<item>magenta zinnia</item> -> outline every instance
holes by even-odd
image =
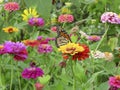
[[[14,55],[14,59],[20,61],[25,61],[23,60],[27,59],[28,55],[26,48],[26,47],[23,43],[19,42],[15,42],[7,41],[4,43],[4,48],[3,49],[5,53],[12,54]]]
[[[32,62],[31,64],[30,62],[30,67],[29,68],[25,68],[23,72],[22,73],[22,77],[28,79],[33,78],[31,79],[36,79],[38,77],[42,77],[44,74],[43,70],[41,68],[37,67],[36,66],[34,62]]]
[[[113,76],[109,78],[109,85],[115,87],[120,88],[120,74],[119,76],[117,75],[118,76]]]
[[[29,25],[32,26],[41,26],[39,27],[44,26],[45,23],[43,18],[39,18],[33,17],[35,18],[30,18],[28,21]]]

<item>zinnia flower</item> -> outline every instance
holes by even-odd
[[[99,58],[105,58],[105,54],[104,53],[100,51],[97,51],[93,52],[92,50],[92,54],[94,58],[99,59],[97,58],[101,59]]]
[[[16,27],[10,26],[9,27],[3,28],[3,31],[7,33],[19,32],[18,31],[18,29]]]
[[[30,18],[28,22],[30,26],[44,26],[45,23],[44,22],[43,18],[37,18],[33,17],[35,18]]]
[[[115,87],[120,88],[120,76],[116,75],[118,76],[113,76],[109,78],[109,85]]]
[[[54,32],[58,31],[57,30],[57,28],[58,27],[54,26],[53,27],[52,26],[50,30]]]
[[[43,70],[40,68],[35,66],[31,66],[33,67],[26,68],[23,70],[22,75],[23,78],[30,79],[30,78],[35,79],[38,77],[42,77],[44,74]]]
[[[101,39],[100,36],[92,35],[93,36],[88,36],[87,39],[91,41],[99,41]]]
[[[86,38],[86,39],[90,36],[86,34],[86,33],[82,31],[78,32],[82,35],[81,36]]]
[[[90,53],[89,47],[85,45],[80,45],[80,44],[78,45],[84,48],[84,51],[76,53],[76,54],[72,56],[72,60],[84,60],[89,57],[89,51]]]
[[[24,40],[23,43],[27,46],[34,47],[39,45],[39,44],[38,40]]]
[[[9,2],[4,4],[4,8],[5,10],[10,12],[13,11],[19,10],[19,4],[16,2]]]
[[[38,82],[34,84],[36,85],[35,86],[36,90],[43,90],[44,86],[45,85],[43,85]]]
[[[113,59],[113,54],[109,52],[104,52],[105,58],[105,60],[110,61],[114,60]]]
[[[5,54],[4,47],[4,45],[0,45],[0,55],[3,54]]]
[[[51,50],[53,50],[51,45],[47,44],[40,44],[38,47],[38,52],[41,53],[49,53],[53,51]]]
[[[60,46],[58,50],[62,52],[63,54],[67,54],[74,55],[77,53],[85,51],[84,50],[84,48],[78,44],[72,43],[68,43],[68,44],[61,46]]]
[[[25,61],[23,60],[27,59],[28,55],[26,48],[26,47],[23,43],[19,42],[15,42],[7,41],[4,43],[4,48],[3,49],[5,53],[12,54],[14,55],[14,59],[20,61]]]
[[[40,16],[37,14],[37,12],[35,8],[28,8],[30,9],[25,9],[23,12],[22,16],[24,21],[27,21],[31,18]]]
[[[106,12],[102,14],[101,19],[102,23],[106,23],[106,22],[114,24],[120,24],[120,18],[116,13],[110,12]]]
[[[62,14],[64,15],[60,15],[58,18],[58,22],[62,23],[66,22],[70,22],[69,23],[74,21],[74,19],[73,15],[67,14]]]

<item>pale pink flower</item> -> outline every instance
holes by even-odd
[[[114,24],[120,24],[120,18],[116,13],[110,12],[106,12],[102,14],[101,19],[102,23],[106,23],[106,22]]]
[[[56,26],[52,26],[54,27],[51,27],[51,31],[56,32],[57,31],[57,27]]]

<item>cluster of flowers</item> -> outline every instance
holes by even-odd
[[[120,18],[118,14],[111,12],[106,12],[102,14],[101,19],[102,23],[106,23],[107,22],[113,24],[120,24]]]
[[[109,78],[109,82],[110,88],[109,90],[119,90],[120,88],[120,75],[116,75],[118,76],[113,76]]]
[[[99,51],[93,52],[92,50],[92,54],[95,59],[98,59],[102,58],[109,61],[113,60],[113,54],[109,52],[103,52]]]
[[[14,59],[17,60],[23,61],[27,59],[28,55],[28,51],[27,53],[26,47],[23,43],[19,42],[15,42],[7,41],[2,45],[0,45],[0,54],[10,54],[14,55]]]
[[[98,41],[102,38],[101,37],[96,35],[92,35],[90,36],[85,33],[86,32],[80,31],[79,33],[84,37],[90,41]]]
[[[41,53],[49,53],[53,51],[51,50],[53,50],[51,45],[49,45],[49,41],[51,41],[52,39],[52,41],[56,39],[52,38],[46,38],[46,39],[41,36],[38,36],[37,40],[24,40],[23,43],[27,46],[33,47],[37,47],[38,48],[38,52]]]
[[[64,59],[68,59],[70,55],[71,57],[72,55],[72,60],[83,60],[89,57],[89,50],[88,46],[80,44],[70,43],[67,44],[62,46],[60,46],[58,50],[62,52],[63,56]]]

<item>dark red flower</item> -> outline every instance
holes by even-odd
[[[28,55],[28,53],[26,49],[22,50],[21,52],[17,53],[14,55],[14,59],[18,61],[25,61],[23,60],[27,59]]]
[[[84,47],[82,48],[86,49],[82,52],[80,52],[72,56],[72,60],[83,60],[89,57],[89,51],[90,53],[89,47],[85,45],[79,45]]]

